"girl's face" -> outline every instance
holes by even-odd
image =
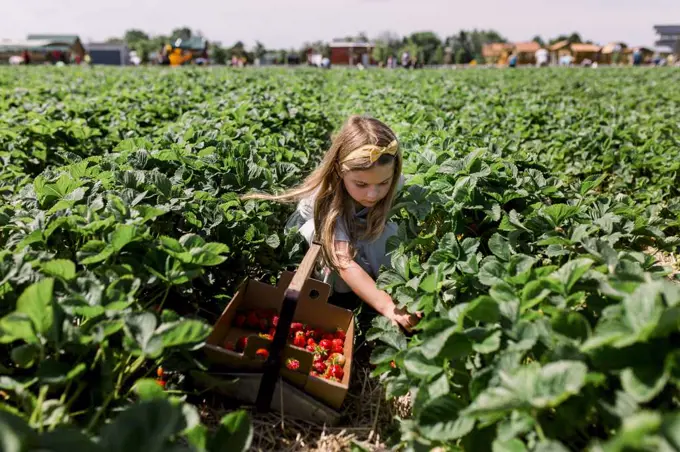
[[[372,207],[385,197],[388,193],[394,177],[394,161],[388,164],[382,165],[375,165],[366,170],[354,170],[346,172],[342,177],[346,189],[355,202],[364,207]]]

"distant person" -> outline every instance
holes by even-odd
[[[642,63],[642,53],[640,49],[638,48],[636,48],[633,53],[633,65],[636,66],[640,66]]]
[[[518,56],[516,52],[513,52],[510,57],[509,60],[509,66],[510,68],[514,68],[517,67],[518,61]]]
[[[29,65],[31,61],[30,53],[26,50],[23,50],[22,55],[22,61],[24,65]]]

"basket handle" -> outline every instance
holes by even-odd
[[[275,386],[279,377],[283,351],[287,340],[299,297],[306,280],[310,278],[322,246],[314,241],[307,252],[285,291],[278,322],[268,357],[263,366],[263,374],[256,400],[256,407],[258,411],[263,412],[268,411],[271,404]]]

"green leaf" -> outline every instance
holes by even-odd
[[[500,376],[501,386],[488,388],[478,395],[476,399],[464,410],[465,414],[473,416],[504,412],[516,409],[541,408],[555,407],[573,395],[578,393],[586,381],[587,368],[582,362],[565,360],[553,362],[541,367],[535,362],[517,369],[511,375],[501,371]]]
[[[501,344],[502,331],[494,331],[483,339],[481,342],[472,342],[472,349],[477,352],[483,354],[488,354],[493,352],[499,349]]]
[[[210,332],[211,328],[203,322],[198,320],[183,320],[178,322],[170,324],[165,324],[160,327],[157,332],[162,338],[163,346],[167,348],[185,345],[194,345],[203,342]]]
[[[41,264],[41,270],[48,275],[64,279],[64,280],[69,281],[75,278],[76,273],[76,269],[75,265],[72,261],[65,259],[55,259]]]
[[[243,452],[248,450],[251,446],[253,435],[253,429],[252,424],[248,415],[244,410],[239,410],[228,414],[221,419],[219,426],[216,432],[209,442],[208,450],[211,452]]]
[[[0,320],[0,343],[10,343],[18,340],[22,340],[28,343],[34,344],[38,344],[39,340],[35,333],[34,325],[30,317],[26,314],[15,312],[9,314]]]
[[[104,426],[101,432],[100,445],[106,450],[112,452],[163,452],[167,450],[167,442],[171,437],[180,433],[185,427],[185,421],[180,407],[165,400],[154,399],[154,400],[143,401],[129,407],[115,418],[111,423]]]
[[[137,226],[124,224],[117,227],[115,231],[111,235],[110,242],[113,252],[117,252],[119,251],[128,244],[134,241],[137,237]]]
[[[44,383],[49,384],[62,384],[80,376],[86,371],[87,367],[85,363],[80,363],[74,366],[65,362],[59,362],[52,358],[49,358],[41,363],[36,376]]]
[[[34,444],[37,437],[36,433],[30,428],[26,421],[17,416],[5,411],[0,410],[0,450],[4,452],[23,452],[29,450],[29,445]]]
[[[474,418],[466,417],[459,414],[461,403],[453,395],[447,394],[429,401],[421,410],[419,418],[419,425],[421,433],[428,439],[439,441],[447,441],[457,439],[463,437],[473,429],[475,422]]]
[[[652,367],[630,367],[625,369],[621,373],[621,381],[623,389],[638,403],[645,403],[650,401],[662,391],[670,377],[670,373],[665,369],[656,369]]]
[[[43,335],[48,332],[52,325],[53,319],[53,309],[52,302],[54,278],[46,278],[30,285],[21,295],[17,302],[16,312],[25,314],[32,320],[36,332]]]
[[[508,241],[504,237],[497,233],[493,234],[488,242],[489,248],[493,254],[501,260],[506,262],[510,260],[512,253]]]
[[[153,379],[148,378],[138,379],[133,388],[133,389],[140,399],[141,400],[167,399],[167,394],[163,388]]]
[[[516,438],[506,440],[502,441],[498,439],[495,440],[492,445],[492,452],[526,452],[527,449],[524,443],[520,440]]]
[[[661,432],[668,443],[677,450],[680,450],[680,413],[672,413],[664,415],[663,422],[661,428]]]
[[[581,314],[577,312],[561,311],[552,320],[552,327],[555,332],[576,340],[583,341],[587,340],[591,334],[591,328],[586,318]]]
[[[411,348],[406,354],[404,358],[404,367],[408,373],[415,377],[424,379],[435,376],[442,370],[441,366],[434,363],[435,362],[426,358],[418,348]]]
[[[37,445],[36,449],[53,452],[105,452],[102,448],[91,440],[83,433],[75,428],[67,427],[58,427],[57,430],[47,432],[41,435],[37,441]]]
[[[280,239],[278,235],[276,234],[271,234],[273,235],[268,236],[266,240],[266,244],[272,248],[277,249],[280,245]]]
[[[420,350],[425,357],[429,359],[434,359],[439,355],[449,339],[456,331],[456,326],[451,326],[424,340],[420,347]]]
[[[161,336],[154,335],[157,324],[156,318],[152,313],[144,312],[129,315],[125,320],[125,330],[129,338],[133,339],[137,348],[150,357],[154,357],[161,353],[163,346],[163,340]]]
[[[32,367],[34,363],[39,357],[40,351],[40,347],[34,344],[23,344],[12,349],[11,354],[12,360],[16,363],[18,367],[24,368],[28,368]]]
[[[551,278],[560,282],[564,289],[563,293],[565,295],[569,293],[574,285],[590,268],[594,263],[591,259],[583,258],[579,258],[568,262],[550,276]]]

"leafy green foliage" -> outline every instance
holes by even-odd
[[[634,70],[422,71],[221,71],[149,69],[13,68],[0,72],[0,120],[11,125],[0,130],[0,444],[8,450],[35,447],[76,450],[181,448],[180,440],[197,450],[247,449],[253,433],[244,413],[229,414],[210,435],[191,405],[194,388],[188,371],[203,365],[196,353],[214,320],[246,275],[272,283],[281,270],[294,268],[301,256],[301,239],[283,229],[292,206],[257,201],[241,202],[239,195],[252,190],[273,192],[296,184],[314,168],[338,125],[351,113],[370,113],[394,127],[404,150],[407,181],[391,213],[399,232],[390,242],[391,264],[377,280],[398,305],[425,315],[411,338],[380,317],[366,336],[376,343],[372,359],[390,397],[411,393],[413,417],[400,423],[400,443],[414,451],[442,446],[471,450],[670,450],[677,447],[680,291],[647,250],[677,251],[680,220],[677,105],[680,98],[678,72],[672,69]],[[152,378],[158,364],[173,376],[164,391]]]

